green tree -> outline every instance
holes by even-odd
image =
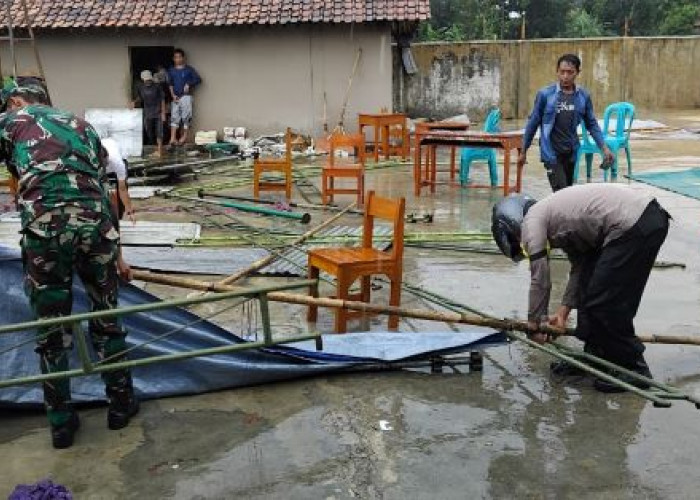
[[[685,3],[676,3],[672,6],[669,5],[664,18],[659,27],[658,33],[661,35],[689,35],[693,34],[695,24],[700,16],[700,5],[696,2],[689,2]]]
[[[571,38],[579,38],[598,37],[603,36],[604,30],[601,22],[590,14],[583,8],[574,8],[568,12],[566,19],[566,25],[565,36]]]

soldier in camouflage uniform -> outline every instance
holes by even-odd
[[[106,188],[105,165],[106,155],[96,132],[88,123],[72,114],[44,105],[46,95],[42,87],[11,84],[3,90],[1,98],[6,110],[0,117],[0,139],[8,167],[19,182],[18,197],[22,223],[22,247],[26,291],[33,311],[38,319],[71,315],[72,305],[72,280],[74,270],[83,282],[94,312],[117,308],[118,273],[128,274],[128,269],[117,269],[119,235],[113,224]],[[69,379],[57,379],[44,383],[44,395],[55,448],[71,447],[80,420],[70,403]],[[110,429],[124,428],[139,409],[133,390],[129,370],[117,370],[102,374],[109,400],[108,425]],[[38,331],[38,351],[42,373],[67,371],[72,347],[72,332],[70,327]],[[90,322],[89,332],[96,352],[101,359],[123,361],[126,335],[116,317]]]

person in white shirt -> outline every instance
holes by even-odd
[[[113,179],[116,177],[117,185],[117,190],[110,190],[110,198],[112,205],[114,224],[115,228],[120,231],[119,222],[125,213],[134,225],[136,221],[134,210],[128,191],[127,180],[128,173],[126,163],[122,156],[118,143],[112,137],[106,137],[100,140],[107,153],[107,157],[106,174]],[[123,258],[120,245],[118,257],[118,264],[121,269],[126,269],[126,280],[131,281],[131,272],[130,268]]]
[[[117,215],[117,225],[125,213],[134,224],[135,222],[135,216],[128,190],[127,181],[128,176],[126,163],[122,157],[118,143],[112,137],[107,137],[101,140],[103,146],[108,154],[106,170],[109,177],[116,177],[117,187],[116,191],[110,191],[114,211]]]

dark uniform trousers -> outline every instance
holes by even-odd
[[[670,216],[655,200],[649,204],[636,224],[624,234],[598,251],[584,256],[580,292],[576,336],[585,341],[587,350],[607,360],[624,367],[634,369],[645,363],[643,355],[645,345],[636,337],[633,320],[637,313],[644,290],[658,253],[667,236]]]

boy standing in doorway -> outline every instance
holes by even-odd
[[[146,138],[149,144],[157,144],[157,157],[162,156],[163,134],[163,124],[166,118],[165,95],[161,86],[155,83],[153,76],[150,70],[145,70],[141,72],[141,84],[137,87],[134,105],[140,105],[143,109],[143,126]]]
[[[172,98],[171,111],[171,132],[169,144],[171,148],[177,145],[184,145],[187,141],[189,127],[192,120],[193,106],[192,93],[195,87],[201,83],[201,79],[196,70],[190,66],[186,64],[185,52],[179,48],[174,51],[173,61],[175,65],[168,70],[169,89]],[[177,138],[178,130],[182,126],[182,133],[179,139]]]

